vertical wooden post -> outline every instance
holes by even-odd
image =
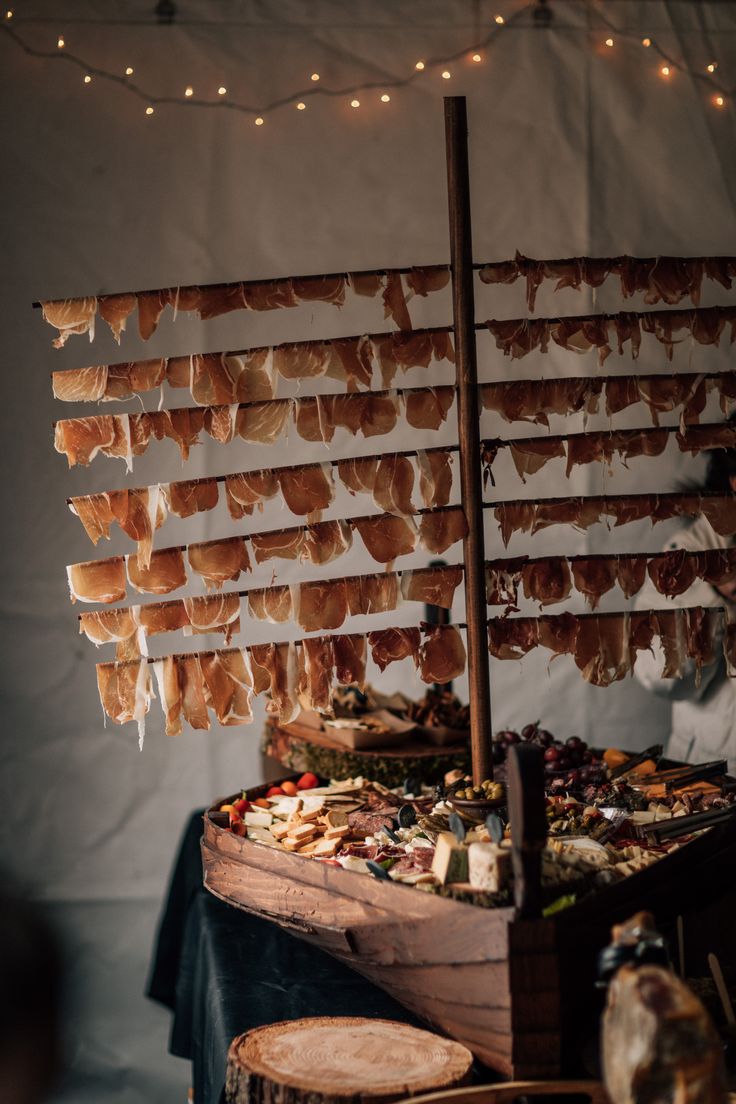
[[[489,664],[484,568],[484,541],[476,351],[466,107],[465,97],[449,97],[444,99],[450,242],[456,359],[458,430],[462,505],[468,522],[468,534],[464,541],[465,586],[472,764],[474,785],[493,776]]]

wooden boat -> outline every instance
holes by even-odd
[[[213,818],[224,798],[205,813],[202,847],[205,887],[231,905],[270,919],[286,930],[332,954],[382,988],[422,1019],[468,1046],[482,1062],[511,1078],[554,1078],[573,1065],[581,1033],[597,1018],[595,980],[597,952],[609,942],[610,927],[643,907],[652,911],[662,931],[705,901],[713,902],[727,894],[728,871],[736,859],[736,822],[717,825],[648,868],[587,897],[551,918],[523,919],[514,908],[488,909],[316,862],[235,835]],[[728,947],[710,944],[708,948],[728,957]],[[262,796],[267,786],[251,789],[248,797]]]

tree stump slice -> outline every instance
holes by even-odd
[[[470,1051],[461,1044],[399,1022],[358,1017],[315,1017],[283,1022],[258,1028],[235,1038],[229,1047],[226,1086],[226,1101],[231,1104],[385,1104],[408,1096],[463,1084],[467,1080],[473,1059]]]

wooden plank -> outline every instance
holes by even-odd
[[[547,838],[546,804],[544,789],[544,766],[542,749],[529,743],[509,747],[507,766],[508,807],[511,827],[512,860],[514,877],[514,900],[521,918],[541,917],[541,854]]]
[[[461,498],[469,530],[463,542],[465,581],[471,744],[474,785],[493,776],[491,711],[484,567],[485,551],[481,473],[474,300],[466,104],[464,97],[449,97],[444,99],[453,310],[456,345],[457,405]]]

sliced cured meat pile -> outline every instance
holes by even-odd
[[[62,347],[70,335],[89,333],[93,339],[96,311],[110,326],[118,342],[127,320],[137,305],[139,334],[146,341],[155,331],[165,307],[169,306],[176,312],[197,313],[203,321],[237,310],[263,311],[295,307],[302,303],[320,301],[339,306],[343,305],[347,286],[356,294],[373,297],[382,294],[385,318],[391,318],[400,330],[412,330],[400,272],[389,270],[381,274],[339,274],[328,276],[291,277],[261,282],[254,281],[198,287],[191,286],[92,298],[42,301],[43,318],[59,331],[53,345]],[[413,269],[418,275],[407,280],[410,291],[423,295],[439,290],[450,280],[447,266],[432,266],[424,269]]]
[[[553,319],[527,318],[486,321],[486,327],[495,339],[496,346],[513,359],[521,358],[534,351],[547,353],[552,342],[569,351],[580,353],[598,349],[599,362],[603,364],[614,348],[622,355],[628,342],[633,359],[638,357],[642,333],[651,334],[665,347],[668,359],[672,359],[674,346],[688,334],[700,345],[718,345],[727,323],[733,336],[736,325],[736,307],[712,307],[678,311],[668,310],[638,313],[574,316]]]
[[[545,280],[556,280],[554,291],[566,288],[580,289],[583,284],[598,289],[610,275],[619,276],[622,295],[626,298],[643,292],[645,302],[650,305],[662,302],[673,305],[688,297],[696,306],[700,300],[701,283],[704,277],[730,290],[736,271],[736,258],[727,257],[699,258],[658,257],[654,258],[638,258],[627,256],[611,258],[593,258],[581,257],[547,261],[527,258],[517,252],[514,260],[485,265],[479,271],[481,281],[487,284],[511,284],[520,279],[526,280],[528,310],[533,311],[537,290]]]
[[[670,492],[659,495],[653,494],[584,497],[500,503],[492,507],[499,526],[503,542],[506,547],[514,532],[536,532],[551,525],[570,524],[582,530],[607,518],[614,518],[614,528],[633,521],[647,519],[653,524],[676,517],[691,517],[703,513],[720,536],[736,535],[736,502],[734,496]]]
[[[632,672],[638,651],[650,650],[654,639],[660,639],[664,655],[663,678],[680,677],[684,661],[689,658],[695,661],[697,671],[715,661],[716,642],[723,626],[723,610],[694,607],[673,610],[574,615],[569,613],[532,618],[492,618],[489,622],[489,651],[496,659],[520,659],[536,646],[543,646],[556,655],[571,654],[586,681],[598,686],[607,686]]]

